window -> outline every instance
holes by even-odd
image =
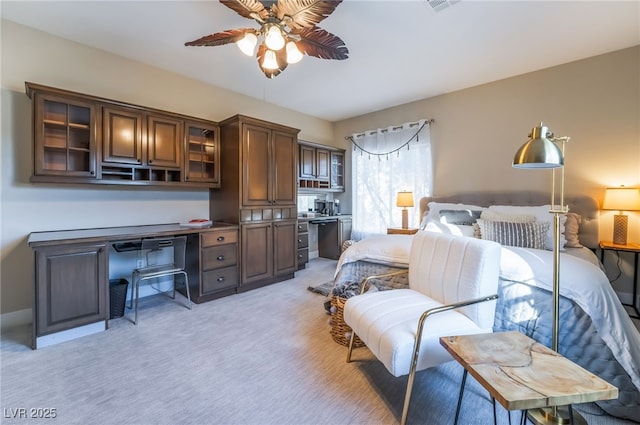
[[[353,211],[353,223],[352,238],[359,240],[371,235],[386,233],[387,227],[401,227],[401,208],[396,206],[396,197],[398,191],[413,191],[415,207],[409,209],[409,227],[418,227],[420,221],[418,204],[420,197],[431,196],[433,175],[430,140],[430,121],[424,120],[417,123],[412,123],[353,135],[351,139],[355,148],[352,153]]]

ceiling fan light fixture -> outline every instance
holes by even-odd
[[[278,69],[278,65],[275,52],[272,50],[267,50],[264,56],[264,60],[262,64],[262,67],[266,69]]]
[[[265,36],[265,42],[268,48],[272,50],[279,50],[283,48],[285,44],[285,40],[282,34],[281,28],[276,24],[272,24],[267,30]]]
[[[303,57],[303,55],[297,47],[296,43],[294,41],[290,41],[286,44],[287,62],[290,64],[298,63]]]
[[[245,55],[249,56],[253,56],[256,44],[257,44],[257,37],[255,34],[248,32],[245,36],[236,43],[238,47]]]

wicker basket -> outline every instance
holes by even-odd
[[[331,325],[331,329],[330,333],[334,341],[343,346],[348,346],[352,329],[344,322],[343,313],[344,305],[347,299],[333,295],[331,298],[331,304],[332,310],[330,323]],[[365,346],[364,342],[356,335],[354,341],[353,347],[356,348]]]

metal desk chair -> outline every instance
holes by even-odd
[[[131,308],[135,297],[135,315],[134,324],[137,325],[138,319],[139,286],[141,281],[155,279],[168,276],[173,276],[173,291],[171,297],[175,300],[176,275],[183,275],[189,309],[192,308],[189,289],[188,275],[185,270],[186,236],[179,236],[175,237],[156,239],[142,239],[139,255],[139,267],[133,270],[132,277],[132,287],[130,304],[129,308]],[[172,251],[172,256],[168,252],[170,248]]]

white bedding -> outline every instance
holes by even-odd
[[[624,309],[605,275],[600,268],[596,257],[592,252],[585,248],[560,252],[560,294],[578,304],[590,317],[600,336],[629,375],[636,387],[640,390],[640,334]],[[502,246],[501,280],[521,282],[551,291],[553,282],[552,251]],[[396,267],[407,268],[412,239],[411,235],[380,235],[359,241],[346,250],[340,258],[336,270],[336,274],[344,264],[357,261],[366,261]],[[582,252],[578,255],[572,255],[571,252]]]

